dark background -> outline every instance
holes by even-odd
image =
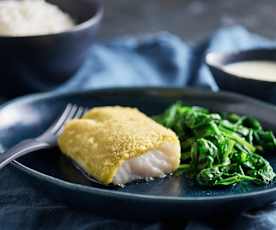
[[[98,38],[104,40],[124,35],[133,35],[157,32],[161,30],[165,30],[173,33],[188,41],[197,41],[205,38],[218,27],[239,24],[243,25],[253,32],[256,32],[271,38],[276,37],[276,0],[103,0],[105,8],[105,14],[102,26],[100,30]]]

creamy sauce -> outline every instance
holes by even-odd
[[[243,61],[241,62],[225,65],[223,69],[227,72],[236,75],[240,77],[255,79],[267,81],[276,81],[276,60],[275,62],[271,61]]]
[[[57,33],[65,31],[71,29],[74,25],[74,21],[70,16],[55,5],[49,3],[44,0],[0,0],[0,35],[9,36],[24,36],[37,35]]]

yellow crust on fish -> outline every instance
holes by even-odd
[[[58,139],[58,143],[62,152],[74,160],[90,175],[94,177],[101,182],[105,184],[112,183],[112,179],[123,162],[132,158],[140,156],[148,151],[158,149],[163,143],[171,143],[180,146],[179,141],[174,132],[160,125],[136,109],[125,107],[115,106],[113,107],[97,107],[87,112],[81,119],[77,119],[70,121],[66,124],[63,132]],[[180,160],[174,164],[174,170],[179,166]],[[180,154],[178,158],[180,159]]]

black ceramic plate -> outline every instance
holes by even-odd
[[[119,215],[126,218],[146,218],[195,217],[221,214],[236,213],[242,210],[260,207],[276,199],[276,184],[265,186],[237,186],[224,189],[204,189],[195,185],[188,179],[183,176],[179,177],[173,176],[149,182],[133,183],[123,188],[111,187],[99,187],[88,180],[65,159],[61,155],[58,149],[53,149],[34,153],[18,160],[14,165],[36,183],[40,185],[44,190],[52,194],[54,198],[62,200],[76,207],[89,209],[100,214]],[[276,111],[274,107],[246,97],[228,93],[217,93],[192,89],[129,88],[127,89],[119,89],[97,90],[79,93],[59,94],[45,94],[27,97],[15,100],[3,106],[0,110],[0,140],[5,149],[24,139],[37,136],[49,126],[62,111],[68,102],[90,107],[108,105],[123,105],[137,107],[148,115],[159,114],[169,105],[177,100],[182,100],[185,104],[205,106],[216,111],[229,111],[254,116],[260,119],[266,127],[276,131]],[[276,157],[271,156],[270,162],[276,169]]]

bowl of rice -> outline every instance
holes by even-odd
[[[103,8],[101,3],[96,0],[0,0],[0,71],[3,81],[0,87],[1,95],[10,96],[20,95],[38,90],[41,91],[52,89],[70,78],[80,67],[83,63],[95,38],[95,35],[103,15]]]

